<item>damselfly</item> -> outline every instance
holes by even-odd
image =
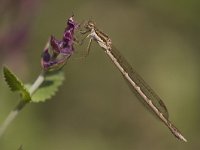
[[[84,26],[85,30],[80,33],[85,34],[89,33],[86,38],[90,38],[89,40],[88,49],[87,47],[88,53],[89,53],[92,41],[96,41],[99,45],[105,52],[116,66],[122,74],[125,79],[130,86],[133,91],[140,100],[158,117],[170,130],[175,137],[185,142],[187,142],[187,141],[178,129],[169,121],[169,117],[167,109],[165,105],[161,99],[159,97],[150,87],[142,78],[139,74],[136,73],[136,72],[126,60],[120,53],[112,44],[111,39],[104,33],[98,29],[92,21],[88,21]]]

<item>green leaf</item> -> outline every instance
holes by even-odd
[[[12,90],[10,91],[16,92],[20,92],[20,93],[22,100],[26,101],[30,101],[31,99],[30,93],[28,91],[25,87],[23,83],[21,83],[23,82],[19,80],[16,75],[12,72],[5,66],[3,68],[3,72],[5,80],[10,88]]]
[[[50,73],[46,73],[45,75],[45,79],[41,86],[38,89],[32,96],[32,100],[30,101],[35,102],[43,102],[55,95],[55,94],[57,91],[59,86],[62,85],[62,84],[64,80],[64,73],[62,71],[58,71],[56,72]]]

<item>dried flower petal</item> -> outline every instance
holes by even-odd
[[[51,36],[50,41],[50,45],[51,45],[53,50],[58,53],[60,53],[60,44],[62,42],[57,40],[57,38],[56,40],[54,36]]]
[[[44,63],[45,62],[49,62],[51,58],[50,54],[49,53],[47,48],[42,55]]]

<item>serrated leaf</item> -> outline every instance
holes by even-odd
[[[32,100],[30,101],[35,102],[43,102],[55,95],[55,94],[57,91],[59,86],[62,85],[62,84],[64,80],[64,73],[61,71],[59,71],[57,72],[45,74],[45,79],[43,83],[42,84],[32,96]]]
[[[11,91],[16,92],[20,92],[20,93],[22,100],[26,101],[30,101],[31,99],[30,93],[28,91],[25,87],[24,85],[14,73],[5,66],[3,68],[3,72],[5,80],[9,87],[10,87]]]

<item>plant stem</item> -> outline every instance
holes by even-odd
[[[24,106],[30,102],[31,101],[27,101],[21,100],[13,110],[11,110],[11,111],[6,118],[0,127],[0,139],[4,133],[5,132],[7,128],[12,122],[16,117],[20,111],[24,108]],[[36,80],[30,88],[29,91],[31,96],[32,94],[33,96],[33,94],[39,87],[43,82],[44,81],[45,73],[42,71]]]
[[[30,88],[29,91],[31,96],[32,95],[34,94],[34,93],[39,87],[43,82],[44,80],[45,73],[42,71],[34,83]]]

